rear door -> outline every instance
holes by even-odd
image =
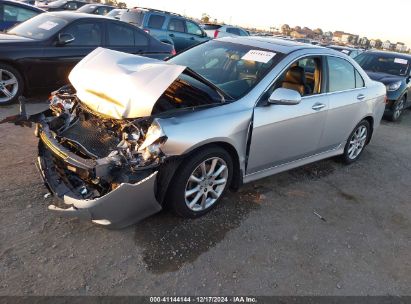
[[[372,96],[368,96],[364,81],[360,74],[348,60],[339,57],[327,56],[327,71],[328,79],[327,94],[329,97],[329,108],[323,136],[321,143],[322,149],[332,149],[337,147],[346,140],[356,125],[361,119],[361,112],[359,107],[366,106],[366,101],[372,98]]]
[[[178,52],[186,48],[190,45],[190,39],[189,41],[190,36],[186,34],[186,29],[184,20],[180,18],[171,17],[167,26],[168,36],[173,40],[174,46],[177,52]]]

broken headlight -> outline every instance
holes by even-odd
[[[154,120],[148,129],[145,135],[145,139],[139,147],[137,152],[140,152],[142,157],[145,161],[154,158],[158,158],[161,154],[161,147],[167,139],[167,138],[163,130],[157,120]]]

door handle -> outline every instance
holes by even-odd
[[[190,40],[195,40],[195,38],[193,37],[191,37]]]
[[[363,94],[359,94],[357,97],[358,100],[363,100],[365,97],[365,95]]]
[[[325,104],[319,103],[317,103],[313,105],[312,108],[313,110],[318,111],[325,107]]]
[[[169,34],[170,37],[175,37],[174,34]]]

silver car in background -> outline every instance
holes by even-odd
[[[32,118],[37,122],[36,133],[40,139],[38,165],[50,190],[63,199],[60,206],[50,205],[49,209],[60,215],[74,216],[91,219],[95,223],[111,227],[124,227],[159,211],[167,204],[179,215],[193,218],[205,214],[215,206],[228,188],[236,189],[242,184],[319,160],[339,155],[347,164],[357,160],[370,140],[384,113],[386,88],[383,84],[371,80],[356,62],[339,52],[325,48],[271,38],[240,37],[213,40],[194,47],[164,62],[103,49],[97,49],[81,61],[70,74],[71,86],[67,86],[52,94],[50,110]]]

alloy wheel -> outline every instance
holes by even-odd
[[[398,102],[395,106],[393,116],[395,121],[396,120],[400,117],[400,116],[404,108],[404,98],[402,98],[402,99],[398,101]]]
[[[197,166],[191,174],[185,188],[185,202],[188,208],[193,211],[202,211],[211,207],[216,202],[223,192],[226,186],[228,178],[228,168],[226,163],[222,158],[214,157],[204,161]]]
[[[361,124],[353,134],[350,140],[348,151],[348,157],[352,160],[356,159],[364,148],[367,138],[368,133],[367,128],[366,126],[362,125]]]
[[[17,78],[14,74],[9,71],[4,69],[0,69],[0,103],[5,103],[11,101],[16,95],[18,91],[18,82]]]

